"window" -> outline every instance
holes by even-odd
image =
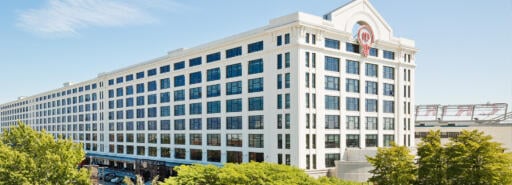
[[[175,120],[174,123],[174,130],[185,130],[185,120],[183,119],[177,119],[179,120]]]
[[[132,81],[134,78],[133,74],[128,74],[130,75],[126,75],[125,80],[127,82]]]
[[[347,111],[359,111],[359,98],[357,98],[347,97],[346,100],[347,107],[346,108]]]
[[[148,83],[148,87],[147,85],[148,91],[148,92],[153,91],[154,91],[158,88],[157,87],[156,81],[151,81],[149,82]]]
[[[189,122],[189,130],[201,130],[202,128],[202,119],[200,118],[193,118],[195,119],[190,119]]]
[[[285,149],[290,149],[290,134],[285,134]]]
[[[164,65],[166,66],[161,66],[160,69],[160,74],[170,72],[170,65]]]
[[[238,151],[227,151],[227,163],[242,163],[243,159],[242,152]]]
[[[350,92],[359,93],[359,80],[355,79],[346,79],[346,92]]]
[[[109,86],[112,85],[114,85],[114,79],[110,79],[108,82]]]
[[[220,118],[218,117],[214,117],[216,118],[207,118],[206,121],[206,129],[211,130],[220,130]]]
[[[226,83],[226,95],[230,95],[241,94],[242,92],[242,81],[237,81],[233,82],[230,82]]]
[[[216,53],[209,54],[206,56],[207,60],[207,64],[208,63],[216,61],[219,61],[221,58],[221,54],[220,52],[216,52]]]
[[[384,100],[383,103],[383,112],[386,113],[394,113],[394,101],[388,101]]]
[[[290,88],[290,73],[286,73],[285,76],[285,88]]]
[[[174,66],[174,70],[179,70],[185,68],[185,61],[180,61],[182,62],[178,62],[173,64]]]
[[[144,105],[144,96],[138,96],[136,100],[137,106],[141,106]]]
[[[376,117],[366,117],[366,130],[377,130],[378,128],[378,120],[377,122],[378,118]]]
[[[226,117],[226,129],[230,130],[235,129],[242,129],[242,116],[236,116],[234,117]]]
[[[330,96],[326,95],[325,98],[325,109],[332,110],[339,110],[340,108],[339,103],[340,99],[339,96]]]
[[[346,43],[346,51],[355,53],[359,53],[359,45],[350,43]]]
[[[392,67],[385,66],[383,67],[384,73],[383,77],[386,79],[392,79],[393,81],[394,77],[394,68]]]
[[[126,86],[125,91],[126,91],[126,95],[132,95],[134,91],[133,90],[133,86]],[[93,100],[94,102],[94,97]]]
[[[285,94],[285,109],[289,109],[290,107],[290,100],[291,102],[290,98],[290,94],[286,93],[288,94]]]
[[[148,70],[147,75],[148,73],[148,77],[153,76],[157,74],[157,71],[155,67],[154,69],[152,69]]]
[[[263,101],[263,97],[253,97],[248,99],[249,111],[254,111],[263,110],[263,105],[264,105]]]
[[[360,62],[356,61],[347,60],[346,67],[346,73],[351,74],[359,74],[359,63]]]
[[[286,52],[284,56],[285,58],[285,68],[289,68],[290,66],[290,53],[288,52]]]
[[[186,155],[186,150],[182,148],[177,148],[175,149],[174,158],[177,159],[185,159]]]
[[[232,100],[227,100],[226,103],[226,112],[241,112],[242,110],[242,99],[230,99]]]
[[[378,91],[378,87],[377,84],[378,86],[377,82],[367,81],[366,80],[366,85],[365,90],[366,88],[366,94],[372,94],[377,95]]]
[[[145,89],[144,88],[144,83],[141,83],[136,85],[137,93],[143,93]]]
[[[288,33],[287,32],[284,36],[284,42],[285,44],[289,44],[290,42],[290,34]]]
[[[200,99],[202,95],[202,89],[201,87],[198,87],[194,88],[190,88],[189,93],[189,99],[191,100],[196,99]]]
[[[179,145],[185,145],[186,140],[185,139],[185,134],[174,134],[174,144]]]
[[[162,147],[161,150],[160,156],[164,158],[170,158],[171,156],[170,152],[170,148],[166,147]]]
[[[166,89],[170,88],[170,79],[168,78],[163,78],[165,79],[161,79],[160,82],[160,89]]]
[[[340,148],[340,135],[338,134],[326,134],[325,137],[325,148]]]
[[[278,35],[277,38],[277,46],[281,46],[282,44],[282,35]]]
[[[185,115],[185,105],[175,105],[174,108],[174,115],[177,116]]]
[[[116,83],[118,84],[123,83],[124,78],[123,77],[119,77],[117,78],[116,79]],[[81,86],[79,89],[79,92],[82,92],[83,90],[83,89]]]
[[[226,136],[227,146],[234,147],[242,147],[242,134],[226,134]]]
[[[394,130],[394,126],[395,128],[394,124],[395,120],[394,122],[394,118],[384,118],[383,129],[386,130]]]
[[[366,136],[365,143],[366,147],[377,147],[378,142],[377,135],[378,134],[367,134]]]
[[[183,75],[178,75],[180,76],[175,76],[174,79],[174,87],[180,87],[185,85],[185,76]]]
[[[327,38],[325,38],[325,47],[328,48],[336,49],[340,49],[340,41],[338,40]]]
[[[340,90],[339,83],[339,77],[325,76],[325,89],[328,90],[334,90],[338,91]]]
[[[166,117],[170,116],[170,106],[163,106],[161,107],[160,108],[160,116],[162,117]]]
[[[248,82],[248,92],[251,93],[255,92],[259,92],[263,91],[263,78],[256,78],[254,79],[249,79]]]
[[[370,51],[369,55],[374,57],[378,57],[378,49],[374,48],[371,48]]]
[[[249,139],[248,137],[249,143],[249,147],[256,148],[263,148],[264,146],[264,135],[262,134],[249,134]]]
[[[395,58],[395,53],[391,51],[383,50],[383,57],[386,59],[394,60]]]
[[[207,86],[207,97],[216,97],[220,96],[221,92],[220,88],[220,84],[214,84],[216,85],[211,85]]]
[[[148,130],[157,130],[157,122],[155,121],[148,121]],[[155,140],[154,143],[156,143],[156,135],[151,135],[154,136]],[[149,142],[152,143],[154,142]]]
[[[261,59],[255,59],[257,60],[253,60],[249,61],[248,70],[249,75],[252,74],[262,73],[263,71],[263,60]]]
[[[349,147],[359,147],[359,135],[351,134],[347,134],[346,137],[346,146]]]
[[[157,102],[157,98],[156,94],[152,94],[147,96],[148,101],[148,105],[156,104]]]
[[[191,103],[193,104],[189,104],[189,113],[190,115],[194,115],[201,114],[202,112],[202,103]]]
[[[221,102],[219,101],[215,101],[211,102],[207,102],[207,113],[209,114],[220,113],[221,106]]]
[[[279,94],[277,96],[277,109],[282,109],[282,96],[283,95]]]
[[[166,103],[170,102],[170,93],[168,92],[164,92],[166,93],[161,93],[160,96],[160,103]]]
[[[251,53],[263,50],[264,48],[263,41],[258,41],[260,42],[256,42],[254,43],[248,44],[248,53]]]
[[[383,147],[387,147],[391,146],[391,143],[394,142],[394,135],[385,135],[387,134],[383,135],[384,139],[383,145],[385,146]]]
[[[228,78],[237,77],[242,75],[242,66],[239,62],[238,64],[234,64],[226,66],[226,78]]]
[[[198,72],[190,73],[189,76],[189,84],[194,84],[201,83],[202,77],[201,73],[199,70]]]
[[[376,99],[366,99],[366,112],[378,112],[378,100]]]
[[[340,154],[338,153],[326,153],[325,156],[325,167],[329,168],[330,167],[335,167],[335,161],[339,161],[340,159]]]
[[[249,116],[249,129],[263,129],[264,127],[264,116],[262,115],[256,115],[254,116]]]
[[[197,58],[190,59],[189,62],[189,67],[200,65],[201,65],[202,62],[202,58],[201,57],[197,57]]]
[[[282,89],[282,74],[278,74],[277,77],[277,89]]]
[[[207,145],[210,146],[221,146],[221,143],[220,134],[207,134]]]
[[[340,120],[340,116],[338,115],[325,115],[325,129],[339,129],[340,127],[340,123],[339,125]]]
[[[183,90],[177,90],[175,91],[174,92],[174,101],[181,101],[185,100],[185,91]]]
[[[237,47],[235,48],[234,48],[226,50],[226,58],[230,58],[234,57],[239,56],[242,54],[242,47]]]
[[[170,120],[161,120],[160,123],[160,129],[163,130],[170,130]],[[162,140],[161,144],[170,144],[170,136],[168,135],[170,134],[162,134],[161,140]],[[169,142],[162,142],[167,139],[168,139],[167,141],[169,141]],[[166,136],[169,137],[169,138],[165,138],[162,136]]]
[[[118,97],[123,96],[123,88],[121,87],[122,88],[117,88],[116,91],[116,96]]]
[[[384,83],[384,87],[383,91],[384,90],[383,94],[386,96],[394,96],[394,84],[392,84]]]
[[[346,122],[346,129],[351,130],[358,130],[360,127],[360,121],[359,123],[360,119],[359,116],[347,116],[346,119],[347,119]]]
[[[330,71],[338,72],[340,71],[339,68],[339,58],[332,57],[328,56],[325,56],[325,70]]]
[[[148,115],[148,117],[152,118],[157,117],[157,109],[156,107],[152,107],[147,109]]]
[[[207,81],[212,81],[219,80],[220,78],[220,68],[215,68],[207,70]]]
[[[377,77],[378,75],[378,66],[376,64],[372,64],[366,63],[366,76],[371,77]]]
[[[277,69],[282,69],[282,54],[278,54],[277,57]]]

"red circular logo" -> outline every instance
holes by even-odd
[[[372,29],[367,25],[362,25],[359,29],[358,31],[357,38],[361,48],[362,48],[361,54],[366,57],[367,56],[368,56],[372,45],[374,41],[374,37]]]

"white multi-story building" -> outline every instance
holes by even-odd
[[[377,147],[388,146],[393,142],[408,146],[414,146],[414,109],[414,57],[416,50],[414,41],[395,37],[391,28],[367,0],[355,0],[321,17],[299,12],[271,20],[266,26],[189,49],[178,49],[153,60],[99,75],[91,80],[74,84],[68,83],[60,88],[0,105],[2,131],[6,131],[20,120],[34,128],[83,143],[88,156],[97,161],[138,170],[152,164],[171,166],[178,164],[209,163],[220,165],[229,162],[265,161],[296,166],[312,174],[321,175],[334,168],[336,160],[344,160],[347,151],[373,150]]]

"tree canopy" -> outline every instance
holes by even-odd
[[[266,184],[267,185],[281,185],[285,184],[304,185],[354,185],[358,183],[347,182],[339,179],[325,177],[317,179],[311,177],[302,170],[298,168],[289,166],[270,163],[265,163],[249,162],[251,163],[236,164],[228,163],[221,167],[210,165],[202,165],[198,164],[190,165],[183,165],[175,168],[179,176],[167,178],[163,184],[168,185],[207,185],[229,185],[233,184],[256,185]]]
[[[398,146],[392,142],[392,146],[388,148],[378,148],[377,156],[373,157],[367,157],[368,162],[374,166],[375,168],[369,172],[374,175],[368,180],[380,185],[381,184],[405,185],[412,184],[417,178],[416,174],[417,168],[414,162],[414,155],[410,155],[410,150],[404,146]]]
[[[68,140],[60,139],[55,140],[53,136],[45,132],[36,132],[28,126],[20,122],[17,127],[13,127],[8,131],[4,131],[0,137],[0,184],[28,184],[35,185],[58,184],[81,184],[85,185],[90,183],[88,170],[83,169],[78,171],[78,165],[85,157],[85,153],[81,145]]]
[[[446,159],[446,154],[443,147],[441,144],[440,130],[435,131],[431,131],[418,145],[417,155],[419,156],[418,163],[418,185],[447,185],[446,172]]]

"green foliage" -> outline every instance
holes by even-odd
[[[492,137],[476,130],[470,131],[463,130],[458,137],[451,139],[451,142],[446,145],[447,167],[447,176],[449,184],[458,185],[484,185],[512,184],[512,160],[509,154],[503,153],[504,149],[499,143],[491,141]]]
[[[438,130],[436,131],[431,131],[426,137],[422,139],[422,142],[418,144],[418,148],[417,153],[419,157],[418,162],[418,185],[447,185],[446,174],[447,165],[446,160],[446,156],[445,152],[441,143],[440,131]]]
[[[374,175],[368,180],[377,184],[403,185],[407,185],[412,184],[415,182],[417,176],[416,175],[417,168],[414,162],[414,155],[411,155],[409,149],[404,146],[398,146],[393,143],[391,147],[387,148],[378,148],[377,156],[373,157],[367,157],[368,162],[374,166],[375,168],[369,172]]]
[[[163,184],[168,185],[229,185],[233,184],[248,185],[259,185],[263,184],[268,185],[281,185],[285,184],[294,185],[352,185],[352,183],[326,177],[318,179],[318,180],[311,177],[302,170],[295,167],[288,166],[269,163],[265,163],[249,162],[251,163],[235,164],[228,163],[223,167],[218,167],[211,165],[204,165],[196,164],[189,166],[181,166],[174,168],[178,173],[178,177],[171,177],[165,180]]]
[[[77,166],[85,157],[85,152],[80,144],[76,144],[69,140],[65,140],[61,139],[55,140],[52,135],[42,132],[37,132],[19,121],[18,127],[12,127],[11,130],[2,134],[0,140],[0,184],[30,184],[34,185],[53,184],[90,184],[89,175],[88,171],[84,169],[78,170]]]

